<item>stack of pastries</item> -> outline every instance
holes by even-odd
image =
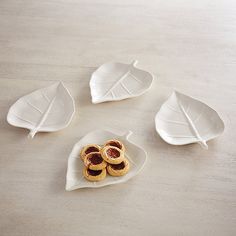
[[[107,173],[112,176],[116,177],[125,175],[129,171],[130,167],[129,161],[125,157],[125,147],[121,141],[113,139],[107,141],[102,147],[96,144],[90,144],[85,146],[81,149],[80,156],[83,162],[85,167],[83,171],[83,174],[86,179],[93,182],[102,180],[106,177]]]

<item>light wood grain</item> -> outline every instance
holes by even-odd
[[[158,0],[154,1],[136,0],[83,0],[0,0],[0,117],[1,121],[0,140],[1,147],[0,164],[0,236],[33,236],[116,235],[207,235],[232,236],[236,235],[236,110],[236,2],[232,0],[197,0]],[[65,178],[68,156],[74,143],[80,139],[83,135],[97,127],[111,128],[120,130],[131,129],[135,134],[133,139],[147,150],[149,159],[143,171],[135,178],[124,184],[96,189],[87,189],[70,192],[65,192]],[[224,120],[226,127],[224,135],[209,143],[209,151],[204,150],[198,145],[190,145],[177,147],[166,144],[154,131],[154,117],[160,106],[172,92],[173,88],[204,101],[217,110]],[[9,108],[19,97],[39,88],[49,85],[58,80],[63,81],[75,98],[77,111],[71,125],[63,131],[47,134],[37,134],[33,140],[27,139],[27,130],[12,127],[6,123],[6,115]],[[158,77],[151,90],[141,97],[119,102],[92,105],[88,83],[92,72],[101,64],[110,60],[128,63],[135,59],[139,60],[139,67],[153,72]]]

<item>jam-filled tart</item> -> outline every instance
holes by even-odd
[[[98,181],[99,181],[103,180],[106,176],[106,168],[105,168],[101,170],[93,170],[86,168],[84,168],[83,173],[84,177],[88,180],[93,182]]]
[[[103,159],[107,162],[111,164],[117,164],[121,163],[124,159],[124,152],[120,149],[114,146],[106,146],[102,148],[101,152]]]
[[[121,141],[114,139],[113,139],[106,141],[107,142],[103,145],[106,146],[112,146],[116,147],[120,149],[124,152],[125,151],[125,147],[123,143]]]
[[[119,164],[108,164],[107,168],[107,172],[112,176],[115,176],[116,177],[125,175],[129,170],[130,166],[129,161],[126,159],[125,159]]]
[[[92,170],[101,170],[105,168],[106,168],[107,164],[104,160],[100,153],[101,152],[92,152],[88,154],[84,157],[84,165],[88,168]]]
[[[90,153],[93,152],[98,152],[102,149],[101,148],[99,145],[93,144],[89,144],[85,146],[81,149],[80,156],[83,161],[85,157],[85,156]]]

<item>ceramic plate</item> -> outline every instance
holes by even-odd
[[[90,87],[92,99],[92,103],[99,103],[109,101],[116,101],[128,98],[136,97],[141,95],[150,89],[154,76],[150,73],[146,71],[140,69],[136,67],[138,62],[137,60],[130,64],[126,64],[115,62],[111,62],[104,64],[97,69],[92,75],[90,82]]]
[[[143,167],[146,161],[147,157],[146,153],[141,147],[134,143],[129,140],[133,132],[129,131],[121,135],[119,135],[109,131],[101,130],[95,130],[97,131],[91,132],[86,135],[75,144],[69,157],[68,162],[68,166],[66,180],[66,190],[69,191],[81,188],[96,188],[108,185],[116,184],[125,182],[131,178],[138,174]],[[92,143],[102,145],[106,141],[110,139],[117,139],[121,141],[125,145],[126,149],[126,157],[130,162],[130,168],[129,172],[125,175],[120,177],[113,177],[108,175],[105,179],[99,182],[90,182],[86,180],[83,176],[82,172],[84,167],[83,163],[79,156],[81,148],[88,144]]]
[[[13,104],[9,110],[7,117],[8,123],[12,125],[17,127],[26,128],[30,130],[29,137],[33,138],[37,132],[52,132],[60,130],[68,126],[71,121],[75,111],[74,99],[69,92],[62,82],[58,82],[50,86],[37,90],[31,93],[20,98]]]
[[[192,143],[198,143],[207,150],[208,146],[206,142],[219,136],[224,130],[224,124],[217,112],[206,104],[200,101],[176,91],[175,90],[169,98],[161,107],[157,114],[155,119],[156,129],[159,134],[167,143],[175,145],[182,145]]]

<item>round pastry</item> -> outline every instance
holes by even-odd
[[[88,154],[92,152],[99,152],[101,148],[101,147],[95,144],[90,144],[85,146],[81,149],[80,156],[83,161],[84,159],[84,157]]]
[[[121,163],[124,159],[124,152],[120,149],[114,146],[107,146],[103,147],[101,151],[102,157],[105,161],[111,164],[117,164]]]
[[[124,144],[118,140],[112,139],[107,141],[106,142],[104,145],[105,146],[112,146],[116,147],[120,149],[124,152],[125,150]]]
[[[84,168],[83,173],[84,177],[88,180],[93,182],[98,181],[99,181],[103,180],[106,176],[106,169],[98,170],[93,170],[86,168]]]
[[[84,165],[88,168],[92,170],[101,170],[105,168],[106,168],[107,164],[104,160],[99,152],[92,152],[88,154],[84,157]]]
[[[107,172],[112,176],[122,176],[126,174],[129,170],[130,166],[129,161],[126,159],[125,159],[119,164],[109,164],[107,167]]]

